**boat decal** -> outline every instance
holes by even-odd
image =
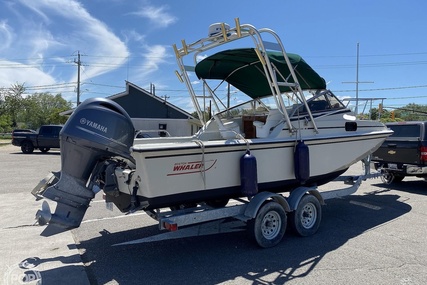
[[[181,162],[174,163],[173,167],[172,168],[172,172],[168,173],[167,176],[182,175],[186,174],[199,173],[207,172],[209,170],[216,164],[217,160],[218,159],[214,159],[214,160],[201,161]]]
[[[105,126],[100,124],[100,123],[92,121],[88,119],[84,118],[80,118],[79,123],[80,121],[80,124],[91,127],[92,128],[98,130],[102,132],[107,133],[108,128]]]

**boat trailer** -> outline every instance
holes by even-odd
[[[139,239],[116,244],[114,246],[135,244],[177,238],[247,230],[249,234],[260,247],[264,248],[273,247],[281,241],[285,233],[288,222],[294,232],[300,236],[310,236],[316,233],[320,225],[322,215],[321,206],[325,204],[325,200],[347,196],[356,192],[363,181],[381,176],[380,172],[370,173],[370,159],[363,159],[364,174],[356,176],[341,176],[332,182],[344,182],[345,188],[319,192],[316,186],[309,187],[301,186],[291,191],[287,197],[277,193],[261,192],[249,198],[241,198],[235,199],[223,207],[216,208],[207,204],[203,204],[196,207],[172,210],[158,209],[146,211],[149,216],[157,221],[160,229],[170,231]]]

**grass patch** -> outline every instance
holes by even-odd
[[[0,145],[9,144],[11,143],[11,140],[12,138],[10,134],[0,134]]]
[[[12,138],[11,134],[7,133],[8,134],[2,133],[0,133],[0,141],[3,140],[11,140]]]

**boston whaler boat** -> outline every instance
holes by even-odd
[[[191,99],[203,126],[194,136],[133,139],[134,129],[128,114],[115,102],[99,98],[88,99],[77,107],[61,132],[61,172],[49,176],[32,191],[39,198],[45,197],[58,203],[54,214],[45,201],[37,216],[39,224],[48,224],[42,235],[50,235],[79,226],[94,194],[102,188],[107,202],[112,202],[123,212],[145,211],[160,222],[160,228],[174,230],[179,226],[232,216],[247,222],[258,244],[264,247],[275,245],[283,236],[287,224],[286,213],[290,214],[290,223],[300,235],[313,234],[319,225],[321,216],[320,207],[324,197],[315,187],[333,180],[343,173],[353,164],[363,159],[377,149],[392,132],[379,122],[357,119],[326,86],[325,82],[300,56],[286,52],[279,37],[271,29],[257,29],[236,19],[234,29],[223,23],[211,25],[208,36],[188,45],[183,39],[181,48],[173,45],[179,69],[176,73],[180,81],[185,83]],[[231,90],[248,97],[248,102],[232,106]],[[203,91],[195,91],[191,74],[195,74],[203,84]],[[243,206],[225,206],[232,197],[243,202]],[[219,98],[225,94],[225,103]],[[288,198],[278,193],[288,193]]]

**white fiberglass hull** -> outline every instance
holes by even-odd
[[[211,199],[231,198],[241,196],[240,159],[245,153],[247,146],[245,140],[199,141],[181,137],[178,141],[168,140],[161,143],[157,140],[147,140],[132,147],[132,155],[137,163],[132,179],[138,181],[139,187],[137,195],[148,203],[149,208],[163,207],[186,202],[199,202]],[[305,184],[322,184],[332,180],[343,172],[351,165],[365,157],[378,147],[389,134],[389,131],[378,131],[370,133],[346,135],[326,138],[313,136],[305,138],[304,142],[309,148],[310,166],[310,178]],[[300,185],[295,176],[294,165],[294,159],[295,139],[279,139],[269,140],[255,139],[248,142],[251,153],[257,159],[258,185],[258,191],[284,192]],[[119,188],[121,192],[129,194],[128,184],[124,183],[129,179],[126,175],[117,175]]]

